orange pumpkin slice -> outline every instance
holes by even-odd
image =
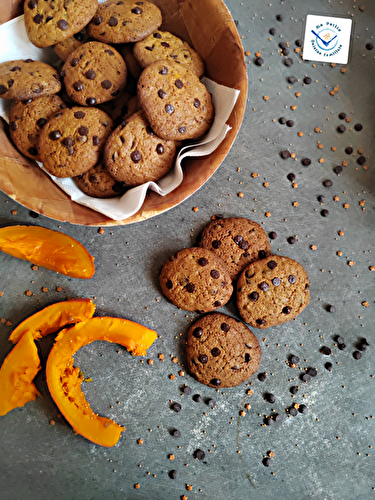
[[[30,261],[32,263],[74,278],[88,279],[92,277],[95,271],[94,263],[94,259],[83,245],[73,238],[63,233],[45,228],[36,226],[20,226],[19,225],[0,228],[0,250],[13,256],[22,259]]]
[[[112,420],[95,414],[86,399],[81,389],[83,378],[78,367],[73,366],[74,361],[73,356],[81,347],[97,340],[103,340],[123,345],[134,355],[145,355],[148,349],[157,338],[157,333],[137,323],[122,318],[102,317],[94,317],[71,327],[60,332],[48,357],[46,369],[47,384],[52,397],[63,415],[77,433],[93,442],[102,446],[109,447],[116,445],[124,428]]]
[[[16,327],[12,332],[9,338],[13,343],[17,343],[27,331],[31,332],[34,339],[39,339],[57,331],[66,325],[84,321],[92,317],[95,311],[95,305],[91,299],[85,298],[83,299],[73,299],[61,302],[55,303],[39,311],[33,315],[27,318]]]
[[[15,408],[23,406],[30,401],[34,400],[39,393],[34,385],[33,380],[41,368],[37,348],[34,341],[32,333],[27,332],[12,350],[5,359],[0,370],[0,385],[1,389],[0,406],[0,415],[4,415]]]

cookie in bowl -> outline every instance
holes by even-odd
[[[107,171],[101,160],[97,164],[84,173],[72,178],[80,189],[80,190],[90,197],[99,198],[111,198],[122,195],[125,192],[126,188],[123,183],[116,181]]]

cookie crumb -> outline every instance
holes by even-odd
[[[100,234],[104,234],[104,230],[101,226],[98,230],[99,235]]]

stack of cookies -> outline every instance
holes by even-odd
[[[10,61],[0,65],[0,97],[12,100],[10,115],[10,132],[12,140],[21,153],[40,162],[51,175],[62,178],[72,177],[83,192],[90,196],[103,198],[121,195],[128,188],[163,178],[174,164],[178,148],[184,140],[194,140],[205,134],[213,121],[214,110],[210,94],[200,79],[204,72],[204,64],[199,55],[184,41],[170,33],[159,29],[163,22],[161,10],[150,1],[109,0],[99,5],[97,0],[71,0],[65,3],[52,0],[26,0],[24,6],[25,27],[30,41],[39,48],[53,47],[61,62],[59,71],[44,63],[28,60]]]
[[[165,262],[160,273],[160,283],[163,293],[173,304],[182,309],[206,314],[197,320],[189,329],[187,344],[187,360],[190,373],[201,382],[212,387],[228,387],[240,384],[257,371],[261,360],[261,349],[255,336],[244,323],[221,313],[214,312],[230,300],[235,289],[238,312],[243,321],[254,328],[262,329],[282,324],[294,318],[301,313],[310,301],[310,283],[306,272],[299,262],[287,257],[271,254],[271,247],[264,229],[258,223],[242,217],[216,218],[204,227],[199,236],[198,246],[178,251]]]

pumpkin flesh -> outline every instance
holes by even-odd
[[[0,385],[1,389],[0,406],[0,415],[4,415],[15,408],[24,406],[27,403],[35,399],[39,393],[36,388],[34,383],[32,382],[41,367],[38,353],[32,333],[27,332],[13,348],[4,361],[0,369]]]
[[[26,260],[32,263],[71,277],[85,279],[91,278],[95,273],[94,259],[83,245],[73,238],[63,233],[45,228],[36,226],[17,226],[0,227],[0,250],[15,257]]]
[[[73,299],[52,304],[39,311],[33,315],[28,317],[13,330],[9,338],[13,343],[17,343],[27,331],[32,333],[34,339],[39,339],[57,331],[66,325],[84,321],[92,317],[95,311],[95,305],[91,299],[86,298],[82,299]]]
[[[46,369],[47,384],[52,397],[63,415],[77,433],[97,444],[108,447],[114,446],[118,441],[124,428],[112,420],[98,415],[92,410],[81,389],[83,378],[80,374],[79,368],[73,366],[74,360],[73,356],[80,348],[97,340],[103,340],[123,345],[134,355],[144,355],[157,337],[156,332],[134,322],[120,318],[102,317],[95,317],[75,325],[60,332],[48,357]]]

